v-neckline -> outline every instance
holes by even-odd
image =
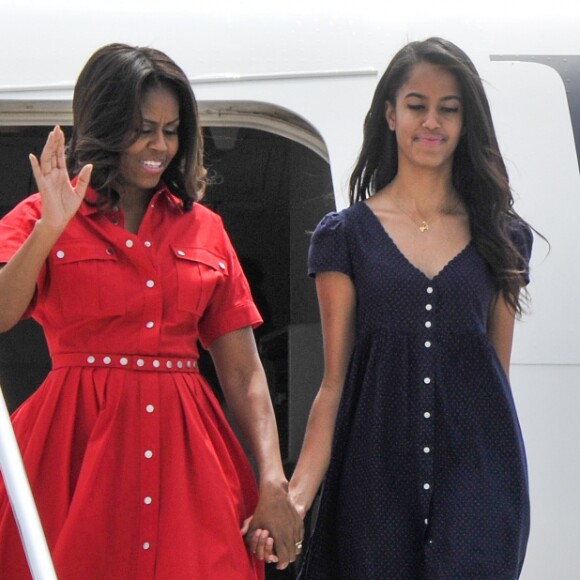
[[[431,277],[413,263],[402,251],[389,233],[383,225],[378,217],[366,203],[363,200],[360,205],[364,206],[377,226],[379,227],[382,233],[390,243],[399,257],[412,269],[423,278],[430,282],[433,282],[437,279],[457,261],[465,254],[472,244],[472,240],[471,238],[463,248],[446,262],[438,272]]]

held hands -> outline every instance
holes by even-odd
[[[56,126],[49,134],[39,160],[33,154],[29,156],[33,172],[42,200],[42,223],[53,229],[62,231],[78,210],[83,199],[90,181],[92,165],[84,165],[78,177],[76,187],[72,187],[67,170],[64,151],[65,145],[64,135],[60,127]]]
[[[251,552],[260,560],[264,560],[268,563],[278,563],[279,559],[274,550],[274,540],[268,530],[256,529],[252,535],[247,534],[246,542]],[[242,535],[246,535],[252,518],[250,517],[245,520],[241,531]],[[295,552],[297,557],[302,552],[303,544],[301,540],[295,543]],[[301,511],[295,506],[300,517],[304,519],[305,515],[305,511]],[[285,568],[288,564],[283,564],[278,568]]]
[[[250,550],[260,559],[264,559],[268,562],[275,562],[278,569],[285,569],[292,562],[301,551],[304,532],[302,518],[291,503],[285,486],[269,483],[261,485],[259,502],[254,515],[244,522],[242,530]]]
[[[274,540],[268,530],[256,529],[251,536],[248,532],[253,516],[251,516],[245,520],[241,529],[241,533],[244,537],[250,551],[260,560],[264,560],[268,563],[278,563],[279,559],[274,552]]]

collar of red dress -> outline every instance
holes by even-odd
[[[169,189],[165,184],[161,182],[153,196],[151,201],[157,203],[163,200],[168,206],[183,212],[183,207],[182,202],[178,197],[171,193]],[[83,215],[91,215],[99,212],[99,208],[96,204],[98,200],[98,192],[89,186],[86,193],[85,198],[86,203],[82,203],[79,209],[79,213]],[[75,177],[70,181],[74,188],[78,178]]]

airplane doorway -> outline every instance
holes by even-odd
[[[330,171],[327,161],[311,148],[294,140],[264,130],[245,127],[209,127],[204,128],[206,160],[211,181],[203,203],[221,215],[248,277],[254,297],[265,320],[264,325],[256,330],[256,337],[267,374],[279,426],[283,458],[289,466],[296,460],[300,447],[308,411],[322,377],[322,358],[318,310],[313,282],[306,275],[307,251],[311,232],[324,214],[335,207]],[[50,368],[49,356],[41,330],[35,322],[28,320],[20,323],[10,332],[0,335],[0,379],[10,410],[14,409],[36,389]],[[0,216],[4,214],[36,188],[28,162],[28,152],[40,153],[49,130],[47,126],[0,127]],[[211,365],[204,356],[203,367],[215,387]]]

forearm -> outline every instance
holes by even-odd
[[[51,249],[63,231],[45,226],[40,219],[36,224],[30,235],[21,247],[12,258],[0,271],[0,332],[4,332],[10,329],[18,322],[33,298],[35,292],[37,280],[42,267]]]
[[[251,537],[256,529],[267,530],[274,540],[276,552],[279,559],[278,567],[282,568],[295,559],[296,545],[303,537],[303,524],[290,501],[288,494],[288,483],[284,475],[275,418],[264,371],[257,352],[251,328],[247,327],[226,334],[210,344],[210,351],[228,404],[257,464],[260,483],[259,501],[252,518],[248,531]]]
[[[247,376],[234,385],[225,386],[224,391],[228,404],[256,463],[260,484],[268,482],[287,484],[283,469],[276,420],[263,369],[260,364]]]
[[[305,513],[309,510],[312,504],[324,477],[330,461],[332,443],[337,411],[341,393],[327,387],[322,387],[314,401],[308,421],[302,450],[291,480],[289,490],[294,505]]]

